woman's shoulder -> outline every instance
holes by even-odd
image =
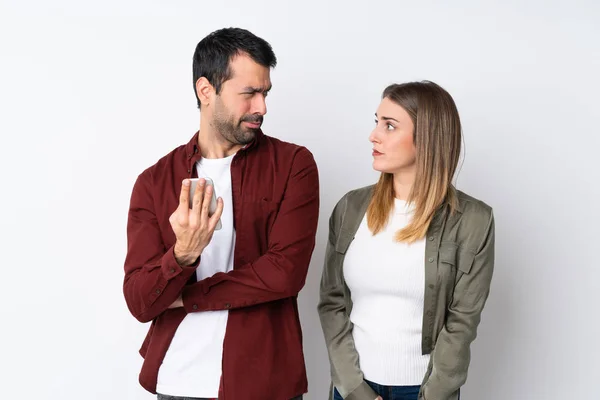
[[[458,197],[459,209],[463,214],[478,216],[488,219],[490,218],[493,212],[492,207],[483,201],[468,194],[459,190],[456,191]]]
[[[344,201],[353,203],[367,201],[369,200],[372,194],[375,185],[371,185],[355,189],[348,192],[341,198],[339,202],[343,202]]]
[[[494,219],[493,208],[485,202],[461,191],[457,190],[458,204],[458,210],[460,214],[461,225],[464,227],[468,227],[470,237],[486,237],[493,228],[494,226]]]
[[[341,208],[345,209],[349,206],[354,207],[359,207],[365,203],[370,201],[375,185],[371,185],[355,189],[354,189],[346,193],[338,202],[335,208],[337,209]]]
[[[335,221],[341,219],[348,210],[360,210],[370,201],[375,184],[355,189],[354,189],[346,193],[337,203],[332,213],[332,217]]]

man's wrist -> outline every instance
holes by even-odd
[[[194,264],[201,254],[199,253],[196,254],[196,252],[192,253],[179,249],[179,248],[176,243],[174,250],[174,255],[177,262],[180,266],[188,266]]]

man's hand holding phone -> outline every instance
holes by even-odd
[[[175,257],[179,265],[192,265],[198,258],[206,246],[210,243],[215,229],[219,223],[223,209],[223,200],[218,197],[215,211],[209,217],[209,211],[214,191],[213,185],[207,185],[205,179],[199,179],[192,197],[190,208],[190,193],[191,183],[190,179],[185,179],[182,183],[179,205],[175,212],[170,216],[169,221],[176,237],[176,241],[174,251]]]

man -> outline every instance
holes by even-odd
[[[265,98],[271,88],[270,71],[277,63],[270,44],[245,30],[230,27],[211,33],[198,44],[193,59],[194,87],[201,115],[200,128],[188,144],[178,147],[140,175],[134,185],[128,217],[128,247],[125,265],[124,294],[131,313],[142,322],[153,321],[139,353],[145,358],[139,378],[141,385],[160,399],[216,398],[230,400],[280,400],[299,399],[308,391],[296,297],[304,284],[315,241],[319,203],[318,171],[312,155],[307,149],[266,136],[260,129],[266,111]],[[214,188],[200,179],[190,205],[190,177],[211,178]],[[216,211],[210,217],[208,208],[214,190],[219,197]],[[220,220],[222,228],[214,230]]]

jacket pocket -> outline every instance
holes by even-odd
[[[475,254],[471,251],[458,245],[456,242],[442,242],[439,251],[439,259],[441,263],[449,264],[463,273],[468,274],[470,271],[474,260]]]
[[[268,249],[268,239],[279,211],[280,203],[271,201],[266,198],[258,200],[243,201],[241,204],[242,209],[241,211],[242,217],[241,222],[242,226],[236,226],[237,235],[238,240],[244,240],[243,232],[250,232],[254,235],[258,242],[258,246],[260,250],[260,254],[264,254]]]

